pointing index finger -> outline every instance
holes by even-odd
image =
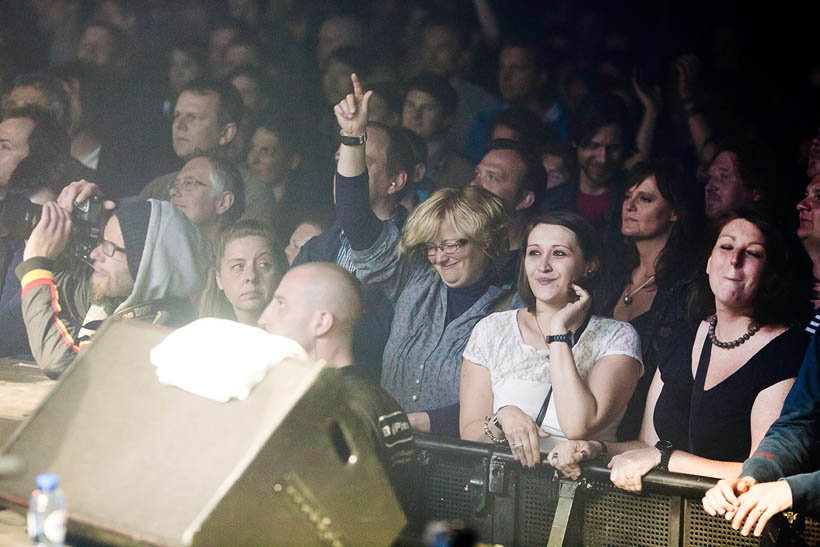
[[[356,73],[352,73],[351,76],[354,92],[354,97],[360,101],[363,97],[363,93],[362,89],[361,84],[358,77]]]

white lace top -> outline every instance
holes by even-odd
[[[476,324],[462,357],[490,369],[493,394],[493,412],[506,405],[515,405],[535,420],[539,413],[551,384],[549,360],[549,351],[537,349],[524,343],[517,321],[518,309],[489,315]],[[580,378],[585,379],[595,364],[606,355],[626,355],[641,362],[641,354],[639,336],[631,324],[593,315],[572,350]],[[552,435],[547,444],[552,445],[566,439],[558,421],[553,397],[552,396],[541,428]],[[620,416],[593,438],[614,442]],[[543,442],[541,450],[548,450]]]

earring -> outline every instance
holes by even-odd
[[[397,185],[396,181],[392,181],[391,184],[392,187],[395,187]]]

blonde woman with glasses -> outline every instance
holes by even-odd
[[[350,243],[358,278],[365,283],[378,286],[395,306],[390,335],[383,354],[381,384],[408,413],[414,428],[458,436],[457,428],[461,354],[475,323],[496,309],[506,309],[511,299],[514,263],[508,251],[507,218],[502,201],[486,191],[476,187],[442,189],[420,204],[409,217],[401,233],[393,223],[380,223],[370,208],[369,195],[381,187],[402,188],[406,181],[404,172],[392,173],[389,165],[381,165],[366,152],[368,105],[371,92],[363,93],[357,77],[353,74],[354,91],[333,108],[342,134],[336,180],[336,215]]]

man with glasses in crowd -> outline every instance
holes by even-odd
[[[26,244],[22,263],[15,269],[22,286],[23,315],[32,352],[39,366],[49,377],[56,378],[64,371],[105,320],[136,319],[158,325],[179,326],[195,318],[189,297],[199,293],[204,285],[210,254],[204,238],[193,224],[169,202],[129,200],[120,203],[107,220],[101,239],[90,255],[90,269],[79,261],[67,262],[64,251],[68,245],[72,226],[71,210],[73,202],[80,202],[100,192],[96,185],[81,180],[66,187],[56,201],[44,203],[41,218]],[[113,202],[105,202],[106,210],[114,207]]]
[[[195,225],[211,244],[215,243],[218,234],[227,225],[237,220],[243,214],[245,201],[244,185],[238,169],[228,162],[214,156],[197,156],[188,161],[169,184],[170,202]]]

